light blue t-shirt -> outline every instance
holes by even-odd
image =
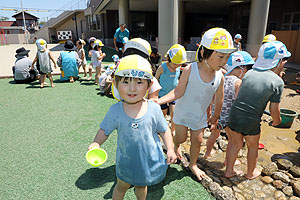
[[[120,28],[118,28],[115,33],[114,36],[116,39],[116,41],[122,43],[123,38],[125,37],[129,38],[129,30],[125,28],[124,32],[121,31]]]
[[[159,92],[159,97],[165,96],[167,94],[174,89],[175,89],[178,84],[178,80],[180,73],[180,68],[178,67],[175,72],[170,72],[166,63],[164,63],[162,64],[163,72],[160,76],[159,79],[160,84],[162,88]]]
[[[104,130],[107,136],[111,134],[116,129],[118,134],[116,160],[116,174],[119,179],[135,186],[147,186],[156,184],[162,181],[166,177],[167,164],[162,149],[160,140],[158,134],[159,132],[163,133],[166,132],[168,125],[164,117],[159,105],[152,101],[148,101],[148,109],[146,113],[143,117],[136,119],[131,118],[123,111],[123,102],[121,101],[111,106],[100,126],[100,128]]]

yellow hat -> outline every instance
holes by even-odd
[[[93,44],[93,48],[97,45],[103,47],[101,46],[105,46],[104,45],[101,40],[97,39],[96,39]]]
[[[46,49],[47,42],[43,39],[38,39],[36,42],[36,43],[38,50],[39,51],[44,52]]]
[[[129,77],[145,79],[151,79],[153,78],[151,66],[149,62],[144,58],[138,55],[129,55],[121,59],[117,67],[115,74],[116,76]]]
[[[187,62],[187,54],[185,49],[182,45],[178,44],[174,44],[167,52],[165,55],[166,57],[168,54],[171,60],[171,62],[175,63],[176,64],[182,64],[186,62]]]
[[[207,49],[214,50],[221,53],[231,53],[235,51],[236,51],[236,48],[233,46],[233,42],[232,37],[228,31],[222,28],[212,28],[207,31],[204,34],[201,40],[200,46],[203,46],[207,48]]]
[[[271,34],[269,34],[265,36],[262,42],[263,43],[267,42],[271,42],[276,41],[276,39],[275,35]]]
[[[152,51],[151,50],[151,46],[148,41],[145,40],[141,38],[134,38],[130,40],[126,43],[126,44],[124,48],[124,52],[125,51],[130,48],[131,48],[139,50],[145,54],[149,57]]]

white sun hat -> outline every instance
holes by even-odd
[[[228,74],[237,67],[245,65],[250,65],[255,63],[253,59],[249,53],[245,51],[237,51],[233,53],[232,53],[229,58],[227,62],[227,74]]]
[[[291,56],[291,53],[287,50],[286,45],[279,41],[275,41],[273,42],[268,42],[263,44],[260,48],[258,53],[258,57],[254,65],[253,64],[253,69],[264,70],[268,70],[273,68],[276,67],[280,59]]]

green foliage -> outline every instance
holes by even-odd
[[[0,17],[0,21],[5,21],[9,20],[9,17],[1,16]]]

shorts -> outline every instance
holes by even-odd
[[[39,71],[40,75],[45,75],[49,73],[46,73],[45,73],[41,71],[40,72]],[[50,73],[54,71],[52,69],[51,72],[48,72]]]
[[[259,121],[255,120],[252,120],[246,117],[239,117],[239,115],[234,113],[235,112],[230,112],[229,120],[228,125],[229,128],[234,131],[240,133],[244,136],[250,136],[259,135],[261,130],[260,127],[260,119]]]
[[[164,104],[160,105],[162,110],[166,110],[165,109],[169,108],[170,105],[175,105],[176,101],[174,101]]]

